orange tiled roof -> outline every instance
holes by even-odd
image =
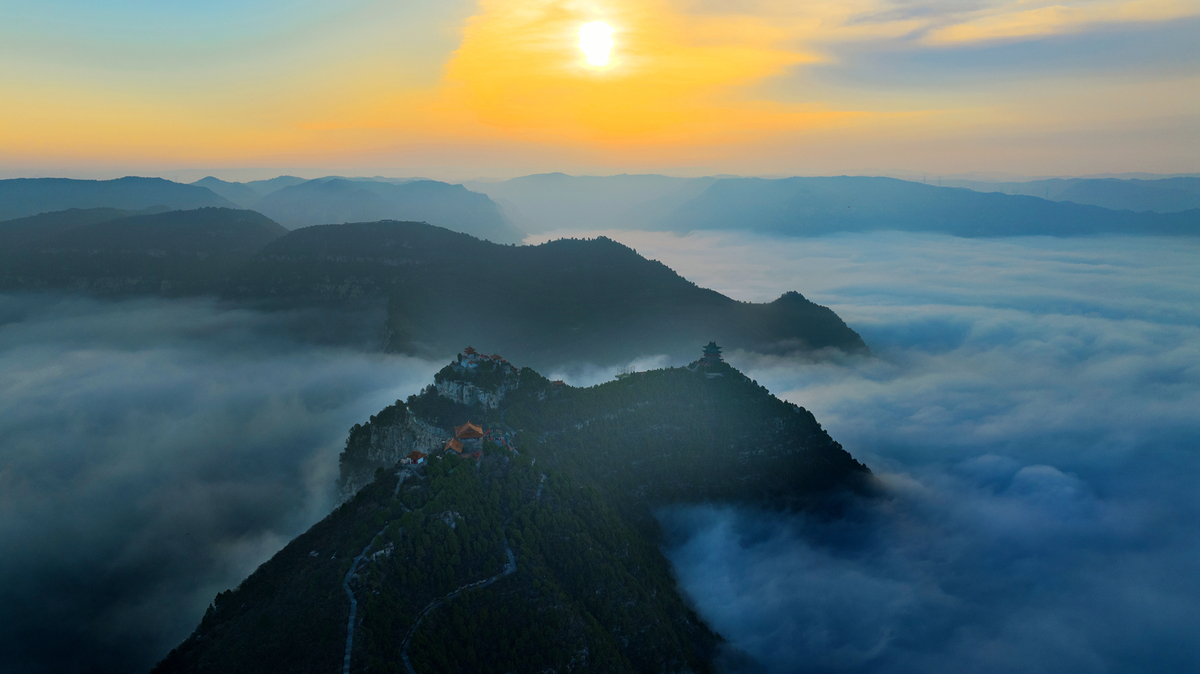
[[[483,436],[483,430],[481,426],[473,424],[468,421],[467,423],[461,426],[455,427],[455,437],[458,439],[468,439],[479,438]]]
[[[477,352],[473,347],[469,346],[464,350],[464,354],[469,355],[471,355],[477,353]]]
[[[459,440],[455,439],[451,439],[447,441],[444,447],[444,450],[452,450],[460,454],[462,453],[463,448],[462,444]]]
[[[426,457],[427,455],[417,450],[415,450],[409,454],[407,458],[408,458],[414,461],[418,461]]]

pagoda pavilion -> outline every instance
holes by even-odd
[[[710,341],[708,345],[704,347],[701,361],[703,365],[707,366],[723,362],[721,354],[722,349],[713,341]]]
[[[455,427],[455,435],[454,442],[458,443],[460,447],[465,447],[477,449],[480,447],[484,433],[483,428],[479,425],[473,424],[469,421],[463,425]]]

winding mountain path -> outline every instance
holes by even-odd
[[[503,577],[510,575],[516,571],[516,561],[506,536],[503,540],[508,561],[501,573],[486,579],[462,586],[442,597],[434,600],[423,609],[406,635],[401,647],[401,656],[408,674],[417,674],[407,653],[411,639],[426,615],[444,603],[452,599],[462,592],[470,589],[486,587]]]
[[[386,524],[371,540],[363,550],[354,560],[343,581],[343,588],[349,599],[351,605],[349,617],[343,669],[343,674],[349,674],[357,605],[357,601],[351,588],[350,583],[363,559],[365,559],[374,543],[386,530]]]

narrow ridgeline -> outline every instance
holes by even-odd
[[[350,496],[338,509],[275,555],[235,589],[218,595],[196,631],[157,666],[156,672],[230,672],[234,671],[345,672],[703,672],[716,671],[720,640],[687,605],[661,552],[662,534],[652,513],[659,506],[710,500],[779,508],[808,508],[843,490],[868,490],[871,473],[827,435],[808,411],[778,399],[721,360],[719,347],[711,343],[704,357],[687,367],[622,375],[616,382],[577,389],[469,348],[437,374],[429,388],[353,427],[341,458],[341,488]]]

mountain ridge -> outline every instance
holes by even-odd
[[[155,673],[276,669],[300,672],[329,671],[488,672],[495,671],[714,672],[720,668],[722,642],[684,601],[660,546],[663,535],[651,511],[657,505],[715,499],[754,503],[771,508],[818,508],[844,491],[871,491],[871,472],[832,440],[804,409],[780,400],[710,353],[688,367],[629,374],[614,382],[578,390],[468,348],[438,374],[433,385],[352,428],[340,463],[343,470],[372,472],[334,512],[288,544],[235,589],[219,593],[193,634],[157,664]],[[390,429],[412,418],[440,431],[447,443],[427,456],[403,440],[394,452],[415,451],[395,462],[373,468],[356,461]],[[480,402],[467,389],[505,393]],[[688,434],[680,424],[708,429]]]

